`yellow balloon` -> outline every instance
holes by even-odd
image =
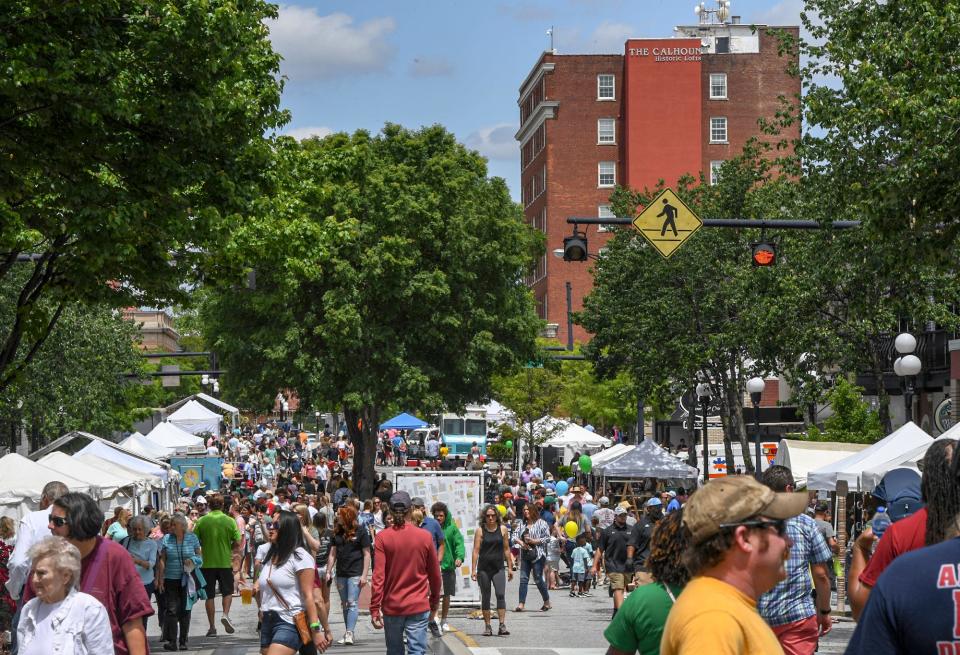
[[[501,504],[496,506],[498,507],[497,508],[501,516],[501,517],[505,517],[507,514],[507,510],[505,506]]]
[[[449,451],[450,450],[446,447],[442,447],[440,450],[441,455],[444,457],[446,457]]]
[[[579,532],[577,523],[573,521],[570,521],[565,524],[564,529],[567,536],[571,538],[575,538]]]

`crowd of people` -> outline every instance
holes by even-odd
[[[517,472],[500,469],[487,475],[484,502],[472,543],[467,545],[446,504],[396,491],[386,475],[381,475],[370,498],[357,498],[348,468],[353,451],[344,437],[311,442],[296,435],[268,429],[211,441],[207,448],[227,456],[219,490],[210,492],[202,482],[167,509],[144,508],[137,514],[119,506],[107,521],[97,501],[56,481],[45,486],[40,507],[18,523],[0,519],[0,620],[10,620],[18,654],[59,653],[147,653],[147,624],[155,619],[164,651],[188,650],[193,606],[202,601],[209,637],[238,630],[230,614],[236,594],[256,600],[261,651],[270,655],[322,652],[333,644],[357,644],[360,594],[369,583],[371,626],[383,630],[387,653],[426,653],[429,638],[449,631],[450,600],[457,592],[459,570],[466,561],[480,590],[482,637],[509,636],[506,583],[519,573],[516,613],[525,612],[531,580],[540,596],[540,612],[552,610],[551,592],[563,589],[570,598],[589,597],[601,589],[611,597],[612,617],[604,632],[612,655],[631,653],[815,653],[820,638],[832,629],[831,585],[838,545],[824,504],[797,490],[790,470],[772,465],[760,478],[733,476],[714,480],[689,495],[684,488],[664,489],[614,502],[602,489],[590,490],[573,479],[558,480],[531,461]],[[955,652],[955,613],[950,602],[960,585],[956,559],[960,482],[960,457],[951,441],[934,443],[923,461],[923,509],[894,523],[879,542],[869,528],[856,539],[850,571],[850,598],[859,623],[848,652]],[[331,590],[335,586],[345,630],[339,637],[330,630]]]

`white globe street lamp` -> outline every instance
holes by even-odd
[[[766,385],[764,380],[760,377],[753,377],[747,381],[746,386],[747,390],[750,394],[751,402],[753,406],[754,414],[755,442],[755,474],[758,480],[762,472],[761,461],[762,456],[761,449],[759,415],[759,404]]]
[[[913,421],[913,401],[915,376],[921,372],[922,364],[921,359],[914,354],[917,344],[917,340],[915,336],[909,333],[901,333],[896,337],[894,342],[895,350],[902,355],[894,361],[893,367],[895,374],[900,377],[904,387],[905,416],[907,421]]]

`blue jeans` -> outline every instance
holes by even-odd
[[[383,615],[386,655],[403,655],[408,652],[412,655],[425,655],[427,651],[427,631],[430,612],[424,612],[419,614],[395,616]],[[406,634],[408,650],[405,651],[403,638]]]
[[[544,577],[545,558],[540,558],[533,562],[528,561],[521,558],[520,563],[519,602],[525,605],[528,588],[528,583],[532,569],[535,584],[545,604],[549,602],[549,592]]]
[[[360,576],[350,577],[338,577],[336,579],[336,584],[341,603],[345,623],[347,631],[353,632],[355,628],[358,618],[358,601],[360,593]]]

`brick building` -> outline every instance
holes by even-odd
[[[798,64],[797,54],[780,55],[777,29],[798,37],[798,27],[776,28],[741,24],[737,16],[729,22],[677,27],[673,38],[626,40],[623,55],[560,55],[545,51],[519,89],[520,127],[516,135],[521,147],[521,194],[526,220],[546,234],[546,253],[527,280],[535,295],[539,316],[548,322],[547,334],[567,343],[567,294],[573,311],[578,311],[593,282],[589,265],[565,262],[550,255],[572,231],[565,219],[574,216],[612,216],[608,197],[615,186],[652,187],[661,179],[670,187],[684,174],[699,175],[702,171],[710,182],[721,163],[737,155],[751,136],[774,139],[760,134],[758,119],[774,119],[782,97],[792,100],[800,95],[800,80],[787,71]],[[602,228],[587,228],[591,251],[597,252],[607,238]],[[589,337],[581,327],[574,326],[574,339],[584,342]],[[798,124],[793,133],[780,135],[789,139],[800,136]]]

